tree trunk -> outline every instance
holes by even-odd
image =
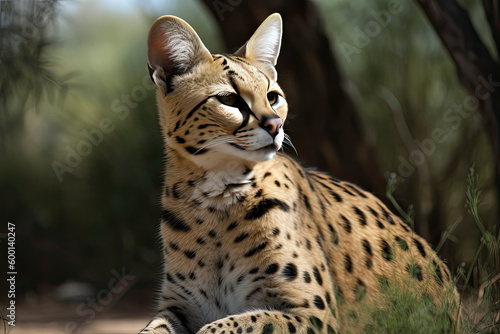
[[[476,111],[481,114],[490,138],[495,155],[497,198],[500,207],[500,88],[500,64],[495,61],[477,33],[467,12],[456,0],[416,0],[419,4],[455,63],[458,77],[461,84],[470,94],[468,99],[471,103],[475,100],[476,108],[471,104],[468,111]],[[493,38],[496,44],[496,49],[500,51],[500,4],[498,0],[482,0],[483,5]],[[497,234],[500,226],[497,226]]]
[[[204,0],[202,1],[218,20],[226,46],[230,52],[234,51],[248,39],[263,20],[271,13],[278,12],[282,15],[284,23],[283,41],[277,67],[280,83],[286,93],[289,106],[289,116],[287,122],[287,129],[297,150],[299,159],[307,165],[313,166],[329,171],[332,175],[358,184],[382,197],[385,192],[386,183],[373,151],[373,144],[368,141],[359,114],[344,88],[342,75],[339,70],[320,16],[316,5],[310,0],[287,1],[283,0],[253,1],[229,0],[222,1]]]

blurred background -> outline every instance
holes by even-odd
[[[146,66],[146,35],[154,19],[165,14],[178,15],[193,26],[211,53],[232,52],[244,43],[267,15],[280,11],[284,21],[284,34],[278,66],[279,82],[286,92],[290,107],[286,129],[298,151],[297,160],[358,184],[382,198],[395,213],[411,216],[414,229],[437,248],[458,278],[460,288],[497,284],[498,252],[489,260],[478,249],[497,251],[500,183],[498,125],[500,113],[498,52],[500,33],[498,1],[435,1],[381,0],[372,1],[330,0],[259,1],[237,0],[84,0],[46,1],[0,1],[0,251],[2,261],[7,258],[7,222],[16,224],[16,303],[27,310],[38,309],[18,316],[18,321],[28,324],[44,302],[61,307],[49,318],[56,322],[64,311],[83,322],[100,318],[99,307],[125,314],[153,314],[153,294],[159,288],[161,261],[157,230],[159,220],[163,154],[153,87]],[[93,318],[77,305],[90,309],[92,300],[97,303]],[[110,289],[119,280],[127,287],[117,294]],[[2,292],[0,300],[5,311],[6,295]],[[473,166],[475,180],[466,177]],[[394,191],[390,197],[385,194],[388,187]],[[1,271],[0,278],[4,282],[6,272]]]

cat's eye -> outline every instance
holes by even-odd
[[[230,94],[226,95],[217,95],[217,98],[222,104],[233,107],[237,104],[239,99],[237,94]]]
[[[279,94],[275,92],[270,92],[267,94],[267,98],[268,100],[270,105],[273,106],[277,104],[279,100]]]

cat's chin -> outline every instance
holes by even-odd
[[[279,149],[276,144],[272,144],[257,150],[252,151],[248,152],[248,157],[251,157],[253,161],[262,162],[267,161],[273,159],[276,155],[276,154]]]
[[[281,148],[279,144],[274,143],[257,149],[251,150],[236,146],[227,144],[217,148],[219,155],[219,160],[233,159],[238,160],[244,162],[255,163],[267,161],[273,159],[276,155],[277,151]]]

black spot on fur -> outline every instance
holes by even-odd
[[[426,258],[426,252],[422,243],[418,240],[414,238],[413,237],[413,241],[418,250],[422,257]]]
[[[279,268],[279,265],[277,263],[273,263],[273,264],[268,265],[265,271],[266,274],[273,274],[277,272]]]
[[[417,279],[418,281],[422,281],[423,280],[422,271],[421,267],[417,264],[408,264],[406,268],[411,277]]]
[[[330,224],[328,224],[328,227],[331,233],[331,238],[332,242],[336,245],[338,245],[339,239],[338,240],[338,235],[336,231],[332,225]]]
[[[322,284],[323,283],[321,274],[320,274],[318,269],[315,265],[313,268],[313,274],[318,284],[321,286]]]
[[[250,257],[263,250],[267,245],[268,244],[267,241],[265,241],[255,247],[249,250],[244,256],[246,257]]]
[[[325,309],[325,305],[323,300],[320,296],[316,295],[314,298],[314,304],[317,308],[321,310]]]
[[[255,206],[246,214],[245,219],[248,220],[254,220],[260,218],[272,209],[277,207],[286,212],[288,212],[290,208],[287,204],[277,199],[264,199]]]
[[[238,243],[244,240],[249,236],[248,232],[243,232],[243,233],[236,237],[234,241],[236,243]]]
[[[327,304],[329,305],[331,302],[331,297],[329,292],[326,292],[325,295],[325,299]]]
[[[210,126],[218,127],[218,125],[216,124],[201,124],[203,125],[199,125],[198,128],[199,129],[204,129]]]
[[[309,212],[311,215],[312,213],[312,208],[311,208],[308,196],[307,197],[304,193],[303,196],[303,201],[305,206]]]
[[[379,216],[379,215],[373,208],[368,206],[368,209],[372,215],[376,218],[380,217]]]
[[[274,332],[274,326],[270,323],[269,323],[265,325],[262,331],[262,334],[270,334]]]
[[[341,220],[342,218],[344,230],[348,233],[351,233],[352,229],[351,223],[350,222],[345,216],[341,215]]]
[[[344,258],[344,265],[347,272],[352,273],[353,267],[352,261],[350,256],[346,254]]]
[[[405,231],[409,233],[411,231],[405,224],[401,222],[400,225]]]
[[[288,322],[287,325],[289,332],[289,333],[293,334],[296,333],[296,329],[294,325],[290,322]]]
[[[310,319],[311,324],[315,327],[316,327],[321,330],[322,330],[323,326],[323,322],[318,318],[314,316],[311,316]],[[315,333],[314,331],[313,333]]]
[[[353,208],[355,212],[358,216],[358,219],[361,225],[367,225],[366,218],[366,217],[363,211],[362,211],[358,208],[357,207],[353,207]]]
[[[177,216],[172,212],[168,210],[164,209],[162,212],[162,218],[165,223],[172,229],[176,231],[187,232],[191,231],[191,227],[184,221]]]
[[[175,283],[175,281],[173,277],[168,273],[166,275],[167,281],[172,282],[170,283]]]
[[[299,174],[301,177],[302,178],[304,178],[304,175],[301,169],[299,167],[297,170]]]
[[[186,140],[179,136],[176,136],[176,141],[180,144],[182,144],[186,142]]]
[[[388,222],[392,225],[395,225],[395,223],[394,221],[387,210],[379,204],[378,205],[379,207],[383,213],[383,214]]]
[[[172,188],[172,193],[173,197],[177,199],[181,198],[180,190],[179,188],[182,183],[183,182],[178,182],[174,184]]]
[[[185,251],[184,253],[187,258],[192,259],[196,257],[196,252],[194,251]]]
[[[298,273],[296,265],[292,263],[287,263],[289,264],[286,264],[282,271],[282,273],[286,278],[289,282],[290,281],[294,280],[297,276]]]
[[[175,127],[174,128],[174,132],[177,131],[180,126],[180,122],[182,121],[178,120],[176,123]]]
[[[237,222],[233,222],[228,226],[227,231],[228,231],[232,230],[237,227],[238,223]]]
[[[382,256],[385,260],[390,261],[393,259],[393,255],[392,250],[389,244],[384,240],[383,239],[381,243],[382,251]]]
[[[367,241],[369,240],[363,239],[362,244],[365,251],[369,256],[372,256],[372,250],[369,242]]]
[[[310,283],[311,281],[311,277],[310,275],[306,270],[303,274],[303,278],[305,282],[306,283]]]

